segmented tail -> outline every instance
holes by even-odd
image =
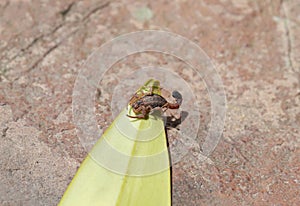
[[[181,94],[177,91],[176,90],[172,92],[172,96],[175,98],[176,102],[180,107],[181,104],[183,99]]]
[[[174,91],[173,90],[172,95],[175,99],[176,103],[168,103],[168,108],[173,109],[178,109],[180,106],[182,102],[182,96],[178,91]]]

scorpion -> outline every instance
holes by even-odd
[[[154,109],[158,108],[165,109],[164,112],[168,109],[178,109],[180,106],[182,102],[182,95],[177,91],[176,90],[172,92],[172,95],[176,102],[177,103],[171,103],[166,100],[163,96],[157,94],[153,94],[152,90],[148,93],[147,93],[140,95],[135,94],[131,99],[130,98],[129,104],[132,108],[135,114],[137,114],[136,116],[132,116],[127,114],[127,116],[131,118],[146,119],[151,111]]]

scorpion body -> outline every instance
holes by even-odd
[[[177,91],[173,91],[172,95],[175,99],[176,103],[171,103],[166,100],[165,98],[160,95],[151,93],[140,96],[134,95],[129,102],[129,104],[132,108],[134,112],[137,116],[126,115],[129,117],[134,118],[144,119],[147,118],[149,113],[154,109],[156,108],[169,109],[178,109],[180,106],[182,102],[182,95]]]

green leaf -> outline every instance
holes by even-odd
[[[92,150],[83,162],[58,205],[63,206],[91,206],[95,205],[102,206],[167,206],[171,205],[170,172],[169,165],[169,159],[163,121],[158,117],[151,116],[147,119],[133,119],[126,116],[127,113],[134,115],[130,107],[126,110],[125,108],[105,132],[95,145]],[[146,93],[152,90],[153,93],[160,94],[160,86],[158,81],[150,79],[136,92],[141,94]]]

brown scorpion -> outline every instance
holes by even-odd
[[[136,95],[136,94],[130,99],[129,104],[132,108],[134,112],[138,116],[132,116],[127,114],[128,117],[142,119],[146,119],[151,111],[156,108],[161,108],[166,110],[169,109],[178,109],[180,106],[182,102],[182,96],[178,91],[174,91],[173,90],[172,95],[175,99],[176,103],[172,103],[168,102],[165,98],[160,95],[150,92],[140,96]]]

